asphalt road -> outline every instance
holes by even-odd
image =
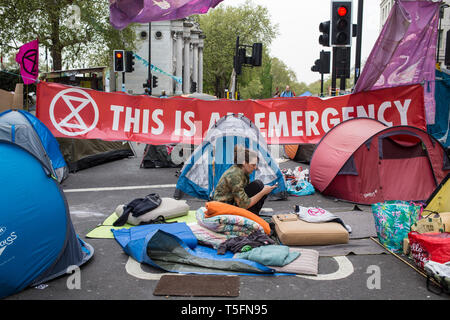
[[[136,300],[177,301],[181,303],[179,309],[190,301],[212,300],[220,303],[223,299],[207,297],[203,298],[169,297],[154,296],[153,291],[162,272],[146,265],[136,265],[132,263],[116,241],[112,239],[88,239],[84,236],[112,213],[118,204],[123,204],[152,192],[158,192],[161,197],[172,197],[177,179],[175,175],[177,169],[168,168],[146,169],[138,168],[142,157],[143,145],[137,145],[136,149],[137,157],[115,161],[71,174],[62,184],[71,212],[71,217],[76,231],[82,239],[91,244],[95,250],[93,258],[85,265],[81,267],[81,284],[79,288],[70,288],[69,276],[64,276],[49,282],[39,288],[29,288],[3,300]],[[240,297],[227,299],[237,303],[246,300],[266,301],[319,300],[449,300],[449,295],[437,295],[427,290],[425,278],[406,264],[387,252],[381,254],[340,256],[336,257],[319,257],[319,277],[311,278],[299,276],[240,276]],[[353,210],[353,204],[324,197],[317,192],[313,195],[301,197],[290,197],[285,201],[267,201],[265,207],[281,212],[289,211],[296,204],[321,207],[332,212]],[[188,203],[193,210],[203,205],[205,201],[189,198]],[[300,164],[289,160],[280,164],[280,168],[294,168]],[[148,186],[160,185],[155,189],[122,188],[129,186]],[[371,214],[369,206],[358,206],[366,214]],[[372,279],[375,274],[379,277],[377,282]],[[113,190],[103,189],[109,187],[117,187]]]

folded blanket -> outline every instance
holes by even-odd
[[[296,251],[290,251],[288,246],[280,245],[265,245],[253,249],[249,251],[236,254],[235,258],[241,259],[245,259],[257,262],[267,266],[284,266],[290,263],[296,259],[300,256],[300,252]]]
[[[205,204],[206,209],[205,216],[209,218],[209,217],[213,217],[221,215],[234,215],[243,217],[251,220],[261,225],[264,230],[265,234],[270,234],[271,230],[269,224],[264,220],[255,214],[245,209],[232,205],[216,201],[210,201]]]
[[[261,225],[257,223],[252,220],[239,216],[233,215],[220,215],[207,218],[205,214],[206,208],[199,208],[196,213],[197,223],[202,226],[212,231],[222,234],[233,236],[247,236],[256,231],[265,232]]]
[[[197,239],[199,244],[211,247],[217,250],[218,247],[224,242],[228,240],[228,239],[233,236],[217,233],[202,226],[198,224],[191,224],[189,226],[193,233]]]

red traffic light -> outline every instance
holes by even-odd
[[[122,58],[122,53],[120,52],[116,52],[116,58],[120,58],[118,59]]]
[[[339,8],[338,6],[337,13],[340,17],[341,17],[345,16],[347,13],[347,8],[344,6],[340,6]]]

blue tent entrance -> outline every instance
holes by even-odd
[[[250,176],[251,181],[258,179],[262,181],[265,185],[273,185],[278,183],[278,187],[273,190],[271,194],[271,198],[283,199],[287,199],[287,191],[284,177],[278,165],[275,160],[268,151],[266,142],[259,130],[249,119],[244,116],[240,116],[230,114],[218,120],[216,124],[209,129],[205,138],[202,144],[194,150],[193,154],[185,162],[178,180],[174,197],[179,199],[184,193],[200,199],[210,200],[214,192],[216,186],[221,176],[234,162],[234,148],[237,144],[242,145],[256,152],[259,158],[258,168]]]

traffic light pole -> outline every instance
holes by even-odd
[[[125,86],[125,72],[122,72],[122,92],[125,92],[126,91]]]
[[[333,47],[332,68],[332,73],[331,92],[331,96],[335,96],[336,94],[336,55],[337,47]]]
[[[148,64],[149,62],[148,69],[148,82],[147,80],[148,85],[149,95],[152,95],[152,82],[151,63],[151,26],[151,22],[149,22],[148,39]]]
[[[321,97],[325,96],[324,95],[323,91],[324,87],[324,75],[321,71],[321,92],[320,90],[321,94]]]
[[[358,0],[358,4],[357,25],[357,31],[356,42],[355,63],[355,68],[354,85],[356,85],[356,83],[360,75],[361,69],[360,71],[361,65],[361,52],[362,34],[363,12],[363,0]]]

